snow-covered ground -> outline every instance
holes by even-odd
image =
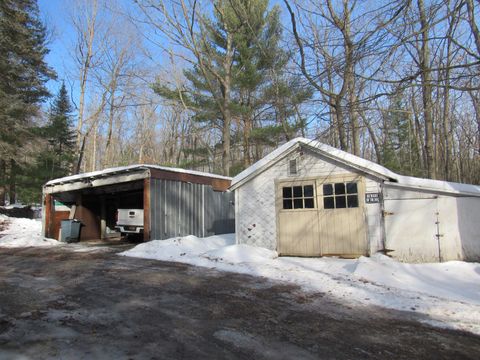
[[[246,245],[235,245],[235,238],[233,234],[229,234],[202,239],[195,236],[149,241],[119,255],[180,262],[222,270],[254,275],[297,284],[307,291],[318,291],[326,293],[353,306],[375,305],[398,310],[413,311],[423,314],[426,322],[438,326],[460,329],[480,334],[480,264],[454,261],[436,264],[410,264],[400,263],[385,256],[378,255],[356,259],[277,257],[276,252]]]
[[[44,238],[41,234],[41,229],[42,227],[41,220],[35,220],[23,218],[17,218],[9,217],[0,214],[0,225],[5,224],[6,225],[4,229],[0,231],[0,247],[31,247],[59,245],[59,242],[53,239]]]

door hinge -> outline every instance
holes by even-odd
[[[383,210],[382,213],[383,217],[389,216],[390,215],[394,215],[394,212],[390,212]]]

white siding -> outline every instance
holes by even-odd
[[[277,230],[275,204],[275,179],[313,178],[337,175],[351,174],[352,172],[343,165],[333,163],[329,160],[322,159],[319,155],[305,150],[299,150],[282,159],[266,170],[241,186],[236,191],[236,234],[238,243],[257,246],[275,250],[277,246]],[[376,251],[382,243],[382,235],[380,223],[380,204],[370,204],[366,206],[368,218],[367,236],[371,237],[371,250]],[[294,177],[288,176],[288,164],[291,159],[297,159],[298,169],[298,175]],[[380,192],[378,183],[371,179],[367,178],[367,192]]]
[[[468,197],[457,197],[456,200],[458,232],[461,246],[464,256],[464,260],[480,262],[480,198]]]
[[[413,262],[433,262],[455,260],[463,260],[478,261],[480,257],[480,198],[459,197],[439,195],[432,193],[385,187],[385,209],[393,215],[388,215],[385,223],[387,236],[387,248],[395,250],[389,254],[402,261]]]

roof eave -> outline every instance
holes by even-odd
[[[293,152],[301,145],[299,143],[295,143],[290,147],[273,159],[257,169],[246,177],[237,182],[232,184],[229,188],[230,191],[233,191],[252,179],[262,173],[266,170],[271,167],[279,161]]]
[[[452,189],[444,189],[432,187],[415,185],[396,182],[385,182],[385,185],[401,189],[421,191],[431,193],[451,195],[456,195],[459,197],[473,197],[480,198],[480,193],[471,192]]]
[[[395,182],[398,180],[363,166],[360,166],[351,162],[335,156],[329,153],[311,145],[303,143],[302,145],[308,148],[322,156],[326,158],[340,163],[346,166],[361,172],[365,173],[382,180]]]

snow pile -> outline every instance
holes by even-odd
[[[201,256],[214,261],[219,261],[224,262],[230,264],[253,263],[261,263],[267,260],[277,258],[278,256],[276,252],[264,248],[254,247],[247,245],[242,244],[238,245],[233,245],[227,246],[213,250],[207,252],[201,255]]]
[[[444,263],[426,264],[414,264],[400,263],[388,257],[381,255],[375,255],[370,258],[362,257],[358,260],[358,264],[354,273],[355,276],[379,284],[409,291],[413,291],[437,297],[478,304],[480,305],[480,264],[476,263],[469,263],[458,261],[452,261]]]
[[[120,254],[126,256],[143,258],[169,261],[184,262],[201,266],[208,266],[209,260],[199,257],[209,251],[218,249],[235,243],[235,234],[228,234],[220,236],[212,236],[208,238],[201,239],[192,235],[184,237],[173,238],[165,240],[155,240],[137,245],[136,247]]]
[[[0,223],[6,225],[4,229],[0,231],[0,247],[29,247],[48,246],[57,245],[60,243],[53,239],[44,238],[41,234],[41,230],[42,226],[41,221],[23,218],[14,218],[0,215]]]
[[[437,264],[403,264],[382,255],[376,255],[369,258],[363,257],[356,259],[277,257],[276,252],[246,245],[235,245],[234,234],[203,238],[192,236],[147,242],[120,254],[120,255],[179,262],[269,278],[299,285],[303,290],[324,293],[351,306],[362,306],[373,305],[405,311],[413,311],[426,315],[424,321],[437,326],[452,327],[480,334],[480,264],[455,261]]]

